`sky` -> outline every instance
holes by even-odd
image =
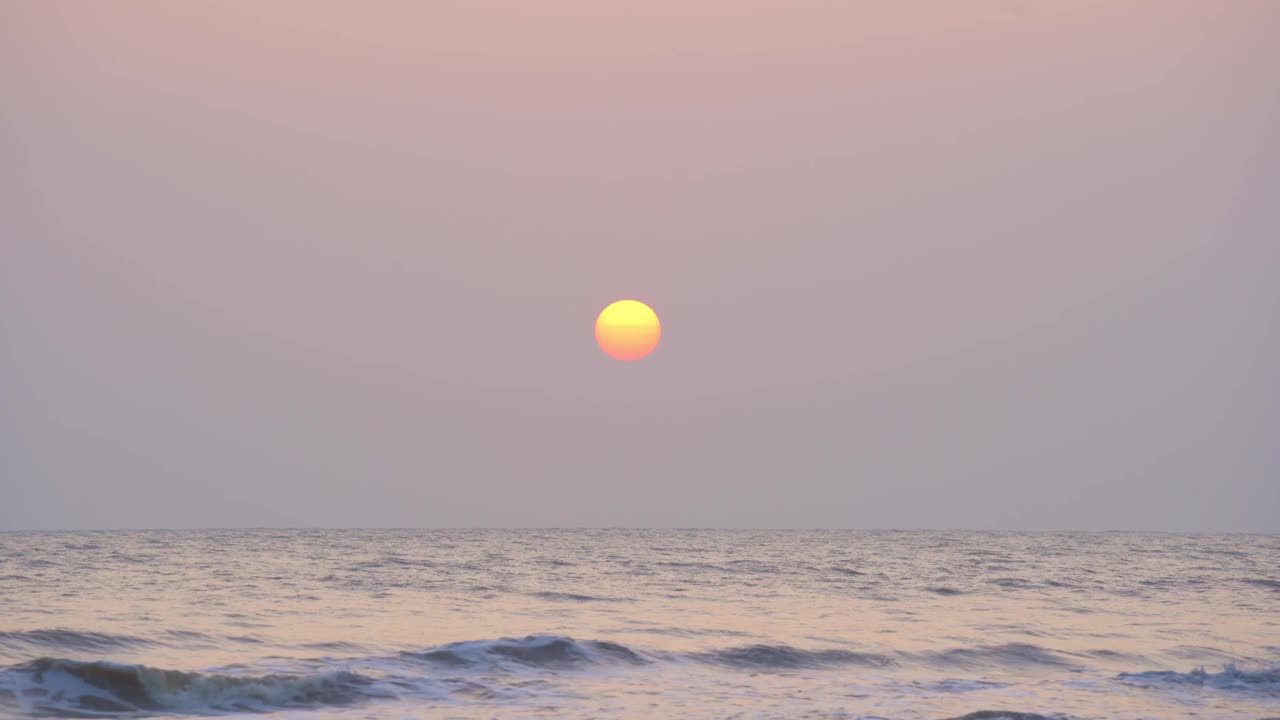
[[[0,529],[291,526],[609,526],[1050,529],[1280,532],[1280,3],[1268,0],[853,2],[735,0],[183,3],[19,1],[0,4]],[[663,341],[649,358],[626,364],[603,355],[592,336],[596,313],[622,297],[646,301],[663,319]]]

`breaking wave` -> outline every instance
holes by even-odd
[[[970,646],[927,652],[879,654],[840,648],[807,649],[784,644],[746,644],[692,652],[644,652],[613,642],[544,634],[458,642],[396,655],[329,660],[310,673],[282,674],[197,673],[106,661],[84,661],[47,657],[0,670],[0,715],[55,715],[65,717],[136,717],[152,715],[212,715],[228,713],[262,713],[352,705],[378,699],[406,698],[425,692],[462,701],[501,699],[524,685],[492,684],[496,674],[553,673],[593,669],[626,672],[629,667],[669,662],[702,664],[734,672],[840,671],[844,668],[899,668],[913,664],[949,667],[1073,666],[1071,654],[1029,644]],[[1134,686],[1158,688],[1194,685],[1280,697],[1280,666],[1246,671],[1229,664],[1220,672],[1208,672],[1201,668],[1186,673],[1158,671],[1119,674],[1118,681]],[[4,634],[7,641],[79,643],[86,647],[130,645],[128,638],[78,633],[65,636],[48,631]],[[951,720],[1049,720],[1060,717],[1019,711],[981,710]],[[952,693],[1005,687],[1001,683],[954,679],[925,687],[930,691]]]
[[[240,676],[186,672],[102,661],[89,662],[55,658],[43,658],[0,671],[0,708],[10,706],[30,714],[53,714],[76,717],[159,714],[207,714],[225,712],[260,712],[351,704],[368,698],[391,696],[372,679],[352,672],[333,671],[307,675]]]
[[[1250,691],[1271,695],[1280,696],[1280,666],[1255,670],[1241,670],[1235,664],[1227,663],[1220,672],[1207,672],[1203,666],[1186,673],[1171,671],[1151,671],[1135,673],[1122,673],[1117,677],[1123,682],[1144,687],[1181,686],[1188,685],[1210,687],[1225,690]]]

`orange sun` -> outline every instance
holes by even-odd
[[[641,302],[633,300],[621,300],[608,305],[598,316],[595,326],[595,334],[598,344],[605,353],[618,360],[627,361],[637,360],[650,354],[658,344],[661,334],[661,326],[657,315],[650,307]]]

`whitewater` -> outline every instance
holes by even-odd
[[[273,717],[304,718],[774,718],[920,720],[1280,719],[1280,537],[1264,535],[890,531],[581,530],[260,530],[0,532],[0,717]]]

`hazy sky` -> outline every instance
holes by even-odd
[[[587,0],[332,3],[32,2],[0,4],[0,529],[222,526],[761,526],[1280,530],[1280,2],[1184,1],[939,2]],[[665,324],[662,345],[639,363],[610,361],[593,343],[594,315],[609,302],[630,296],[652,304]]]

